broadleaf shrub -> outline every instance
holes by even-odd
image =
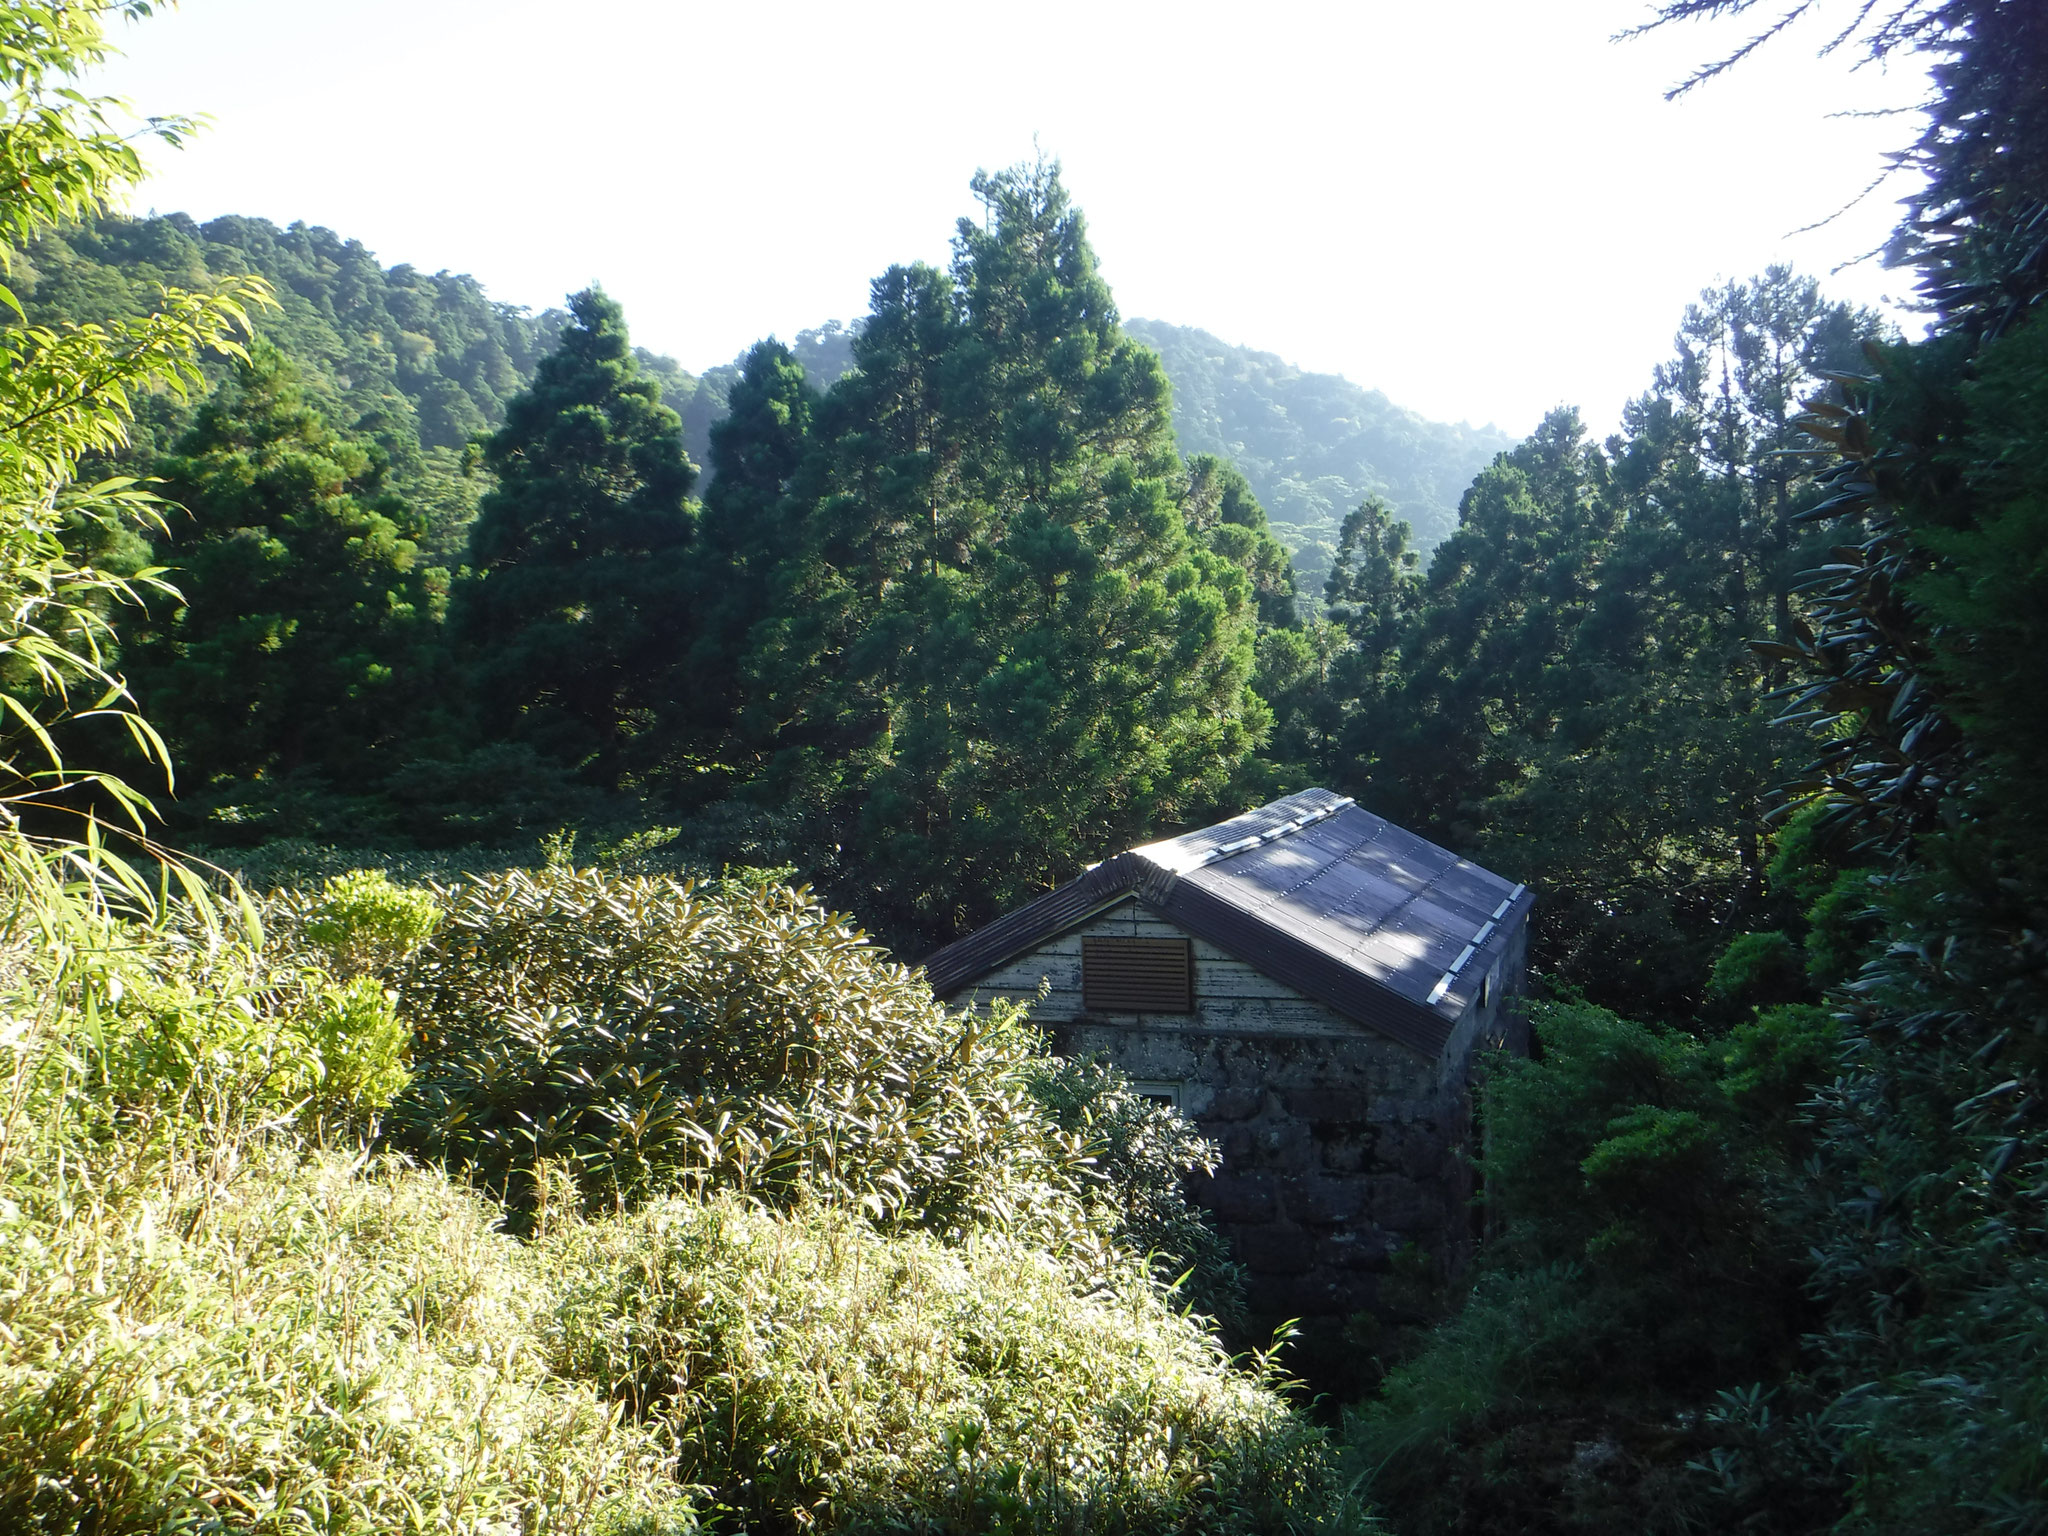
[[[327,880],[315,899],[306,906],[302,920],[305,937],[326,952],[334,969],[351,978],[374,970],[386,970],[404,961],[430,936],[442,917],[438,905],[426,890],[393,884],[384,872],[358,869]]]
[[[1156,1278],[1179,1285],[1183,1302],[1230,1330],[1244,1322],[1245,1281],[1241,1267],[1231,1259],[1229,1245],[1204,1212],[1185,1199],[1181,1181],[1193,1171],[1212,1172],[1218,1164],[1215,1149],[1181,1113],[1135,1092],[1126,1074],[1103,1060],[1081,1061],[1047,1058],[1033,1078],[1033,1094],[1065,1130],[1083,1138],[1092,1152],[1083,1196],[1108,1214],[1112,1235],[1128,1250],[1148,1258]]]
[[[388,997],[367,975],[342,984],[236,940],[213,943],[104,920],[86,960],[59,975],[33,945],[0,949],[0,988],[14,1032],[8,1141],[0,1141],[0,1529],[151,1534],[167,1529],[669,1536],[701,1528],[1273,1532],[1356,1526],[1322,1434],[1293,1413],[1274,1380],[1231,1362],[1138,1261],[1101,1237],[1107,1175],[1040,1192],[1065,1218],[941,1223],[921,1232],[826,1183],[790,1185],[777,1209],[734,1193],[675,1194],[592,1216],[569,1164],[533,1164],[525,1241],[505,1232],[502,1208],[438,1171],[324,1148],[265,1091],[335,998],[389,1021]],[[971,1071],[974,1021],[920,1014]],[[1012,1084],[1019,1124],[1054,1125],[1027,1085]],[[1018,1076],[1058,1070],[1020,1044]],[[796,913],[801,903],[764,895],[751,910]]]
[[[801,1196],[850,1204],[879,1221],[954,1234],[988,1222],[1053,1238],[1085,1238],[1094,1228],[1077,1193],[1089,1151],[1084,1136],[1062,1130],[1031,1095],[1042,1047],[1015,1010],[980,1018],[948,1013],[915,972],[891,962],[847,922],[783,886],[705,893],[683,882],[556,868],[491,876],[439,891],[446,921],[399,975],[400,1006],[416,1033],[412,1081],[384,1121],[390,1144],[462,1171],[520,1210],[531,1204],[533,1171],[547,1161],[567,1167],[593,1210],[680,1188],[730,1188],[784,1204]]]

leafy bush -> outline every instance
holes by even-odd
[[[1803,1150],[1808,1136],[1800,1111],[1817,1086],[1832,1079],[1840,1066],[1841,1028],[1832,1010],[1814,1004],[1791,1004],[1758,1011],[1752,1020],[1731,1031],[1722,1049],[1722,1085],[1739,1111],[1750,1121],[1772,1125],[1789,1149]]]
[[[561,1368],[604,1387],[676,1445],[680,1478],[706,1487],[708,1506],[743,1529],[872,1528],[919,1531],[1283,1532],[1320,1528],[1346,1513],[1321,1434],[1293,1416],[1271,1384],[1230,1365],[1204,1333],[1143,1282],[1076,1295],[1087,1275],[1031,1244],[988,1232],[951,1246],[925,1234],[880,1235],[849,1212],[810,1207],[780,1216],[726,1195],[707,1204],[675,1197],[602,1222],[577,1222],[541,1241],[569,1289],[562,1314]]]
[[[552,1292],[489,1203],[439,1177],[313,1149],[313,1138],[354,1123],[402,1078],[403,1034],[385,992],[368,976],[343,983],[189,912],[150,927],[49,892],[45,918],[66,923],[58,944],[48,930],[0,933],[0,1017],[6,1018],[6,1103],[0,1138],[0,1530],[142,1532],[192,1528],[357,1533],[435,1529],[470,1532],[685,1528],[691,1514],[655,1435],[623,1422],[600,1396],[549,1374],[541,1341]]]
[[[359,976],[339,986],[323,987],[304,1009],[302,1027],[312,1045],[319,1069],[319,1094],[324,1101],[342,1104],[355,1113],[369,1113],[385,1108],[410,1078],[402,1063],[410,1041],[410,1033],[396,1015],[391,995],[369,977]]]
[[[358,869],[327,880],[304,916],[304,936],[327,952],[339,973],[351,977],[396,966],[423,944],[440,921],[441,912],[429,892],[393,885],[384,872]]]
[[[590,1221],[566,1168],[534,1167],[531,1243],[503,1234],[499,1208],[436,1172],[309,1149],[273,1088],[294,1052],[335,1024],[336,997],[389,1021],[377,979],[309,983],[247,942],[106,926],[90,980],[51,987],[47,952],[21,945],[7,955],[10,1017],[54,997],[46,1029],[14,1035],[17,1139],[0,1144],[0,1529],[139,1533],[189,1525],[268,1531],[662,1532],[735,1517],[751,1526],[1278,1531],[1322,1526],[1344,1514],[1326,1447],[1267,1382],[1234,1366],[1127,1255],[1085,1241],[1047,1248],[1044,1220],[964,1236],[876,1231],[872,1207],[787,1189],[792,1211],[682,1195]],[[1078,1183],[1053,1193],[1083,1237],[1097,1230]],[[795,898],[759,893],[756,908],[815,923]],[[1051,1122],[1020,1086],[1014,1113],[1046,1134]],[[947,1021],[970,1068],[972,1025]],[[339,1080],[347,1057],[329,1049],[322,1070]],[[96,1032],[84,1030],[82,999],[96,999]],[[1105,1079],[1096,1101],[1117,1104],[1120,1084]],[[1027,1051],[1017,1071],[1048,1070]]]
[[[1635,1341],[1578,1264],[1483,1272],[1462,1309],[1435,1330],[1421,1356],[1390,1371],[1377,1398],[1347,1415],[1345,1438],[1352,1468],[1375,1503],[1406,1536],[1547,1531],[1636,1533],[1688,1529],[1670,1510],[1688,1493],[1681,1458],[1668,1458],[1655,1479],[1644,1479],[1644,1452],[1678,1428],[1668,1415],[1643,1414],[1640,1393],[1603,1388],[1602,1374],[1618,1365],[1627,1370]],[[1625,1504],[1603,1521],[1598,1507],[1611,1501]],[[1633,1486],[1619,1491],[1614,1473],[1626,1471]],[[1531,1512],[1544,1511],[1548,1522],[1535,1527]]]
[[[1737,934],[1711,969],[1706,991],[1709,1001],[1755,1005],[1802,1000],[1807,990],[1805,965],[1799,949],[1782,931]]]
[[[1542,1510],[1546,1530],[1586,1533],[1690,1532],[1705,1515],[1764,1531],[1799,1531],[1830,1523],[1841,1491],[1824,1477],[1796,1492],[1775,1484],[1767,1497],[1701,1469],[1744,1439],[1716,1396],[1778,1375],[1793,1356],[1809,1308],[1800,1295],[1802,1242],[1766,1196],[1804,1145],[1791,1113],[1832,1066],[1828,1015],[1800,1004],[1766,1011],[1733,1032],[1718,1055],[1699,1040],[1577,1003],[1534,1007],[1540,1059],[1501,1062],[1486,1086],[1485,1192],[1497,1231],[1464,1308],[1437,1328],[1419,1355],[1389,1372],[1379,1398],[1352,1414],[1346,1433],[1352,1457],[1372,1496],[1407,1533],[1522,1533]]]
[[[1181,1181],[1194,1170],[1214,1171],[1216,1151],[1181,1113],[1134,1092],[1126,1075],[1105,1061],[1077,1062],[1048,1057],[1031,1080],[1034,1096],[1056,1119],[1061,1128],[1084,1139],[1093,1151],[1083,1195],[1109,1213],[1111,1234],[1133,1253],[1148,1256],[1155,1277],[1177,1285],[1185,1302],[1229,1331],[1244,1322],[1245,1281],[1241,1267],[1231,1260],[1228,1243],[1201,1209],[1188,1203]]]
[[[1851,1479],[1857,1529],[1942,1533],[2027,1533],[2048,1529],[2048,1230],[2042,1216],[2048,1153],[2042,1108],[2048,1065],[2048,905],[2039,863],[1997,862],[1978,827],[1924,841],[1920,869],[1889,878],[1877,891],[1887,942],[1841,998],[1841,1073],[1817,1095],[1810,1131],[1817,1151],[1802,1192],[1823,1314],[1807,1356],[1809,1380],[1790,1405],[1820,1412],[1826,1432],[1801,1471],[1832,1463]]]
[[[0,1148],[17,1139],[122,1140],[139,1147],[190,1136],[233,1136],[252,1126],[297,1126],[315,1134],[363,1122],[403,1086],[409,1037],[384,990],[368,977],[338,983],[322,969],[264,942],[259,928],[227,933],[189,907],[173,907],[156,922],[126,921],[89,905],[71,911],[64,944],[34,943],[17,931],[11,946],[0,942],[0,989],[13,998],[9,1120]],[[58,894],[46,916],[61,912],[66,898]]]
[[[1624,1284],[1628,1301],[1666,1344],[1689,1354],[1677,1336],[1697,1323],[1704,1331],[1695,1344],[1711,1353],[1721,1335],[1707,1313],[1719,1306],[1741,1310],[1760,1228],[1753,1172],[1741,1154],[1735,1116],[1717,1079],[1715,1058],[1693,1037],[1624,1019],[1589,1004],[1546,1004],[1533,1010],[1542,1059],[1501,1062],[1487,1087],[1486,1195],[1501,1217],[1503,1254],[1530,1265],[1581,1264]],[[1708,1274],[1722,1285],[1719,1297],[1691,1294]],[[1641,1364],[1651,1372],[1679,1361],[1644,1357]]]
[[[1878,904],[1874,872],[1863,867],[1839,871],[1805,911],[1807,933],[1804,942],[1807,970],[1815,986],[1836,987],[1852,977],[1867,956],[1877,935],[1876,917]]]
[[[71,1186],[10,1178],[0,1218],[0,1526],[10,1531],[137,1533],[191,1528],[336,1533],[678,1531],[693,1528],[691,1500],[668,1476],[668,1452],[656,1431],[624,1419],[597,1394],[548,1370],[553,1289],[536,1256],[496,1230],[497,1210],[436,1175],[231,1143],[124,1180],[103,1164]]]
[[[447,919],[400,975],[401,1006],[417,1032],[412,1084],[385,1121],[391,1143],[461,1170],[519,1207],[531,1203],[531,1173],[544,1160],[568,1166],[593,1209],[680,1187],[729,1187],[781,1202],[805,1196],[848,1202],[880,1221],[952,1233],[988,1221],[1052,1236],[1082,1236],[1084,1139],[1060,1130],[1031,1098],[1041,1049],[1015,1013],[980,1020],[949,1015],[916,973],[889,962],[846,922],[783,886],[712,895],[677,882],[557,868],[490,876],[441,892]]]

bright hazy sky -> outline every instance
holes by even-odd
[[[541,308],[595,278],[623,302],[637,341],[697,369],[730,359],[754,339],[864,312],[868,281],[893,261],[944,261],[955,218],[974,210],[968,177],[1044,151],[1061,159],[1123,313],[1189,325],[1376,388],[1428,416],[1527,430],[1550,405],[1571,402],[1604,427],[1665,355],[1683,305],[1703,286],[1790,259],[1843,297],[1873,303],[1908,286],[1873,263],[1828,273],[1879,244],[1895,218],[1893,188],[1815,233],[1791,233],[1856,197],[1912,120],[1838,115],[1910,102],[1922,81],[1812,58],[1819,31],[1797,32],[1724,79],[1672,104],[1661,91],[1738,34],[1694,26],[1619,45],[1608,39],[1647,11],[1641,0],[1354,0],[1350,3],[763,3],[759,0],[188,0],[122,33],[127,57],[96,80],[151,113],[206,112],[214,124],[182,151],[158,153],[136,206],[324,224],[370,245],[385,263],[473,272],[496,299]]]

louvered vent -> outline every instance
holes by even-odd
[[[1192,976],[1191,945],[1184,939],[1083,938],[1083,1003],[1089,1011],[1115,1013],[1187,1013],[1192,1011]]]

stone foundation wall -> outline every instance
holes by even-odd
[[[1191,1183],[1190,1195],[1211,1211],[1249,1274],[1251,1311],[1275,1317],[1341,1316],[1375,1306],[1378,1281],[1396,1248],[1411,1242],[1456,1265],[1469,1242],[1465,1212],[1471,1176],[1462,1154],[1470,1122],[1459,1083],[1442,1083],[1437,1063],[1377,1036],[1320,1037],[1232,1036],[1191,1030],[1099,1025],[1083,1021],[1053,1028],[1055,1049],[1074,1056],[1103,1053],[1136,1080],[1181,1084],[1181,1107],[1222,1153],[1219,1171]]]
[[[1171,1085],[1182,1109],[1222,1152],[1217,1174],[1192,1181],[1189,1194],[1212,1212],[1250,1276],[1250,1310],[1265,1319],[1331,1319],[1378,1307],[1378,1283],[1394,1251],[1413,1243],[1454,1273],[1472,1248],[1469,1084],[1473,1052],[1495,1045],[1526,1051],[1526,1030],[1512,1001],[1522,988],[1527,926],[1516,933],[1492,971],[1487,1004],[1468,1007],[1441,1056],[1424,1056],[1275,981],[1246,962],[1190,935],[1128,898],[981,978],[958,1000],[983,1008],[997,997],[1036,999],[1032,1013],[1062,1055],[1104,1055],[1141,1084]],[[1085,1006],[1081,973],[1083,939],[1091,935],[1187,938],[1195,961],[1192,1013],[1092,1015]]]

